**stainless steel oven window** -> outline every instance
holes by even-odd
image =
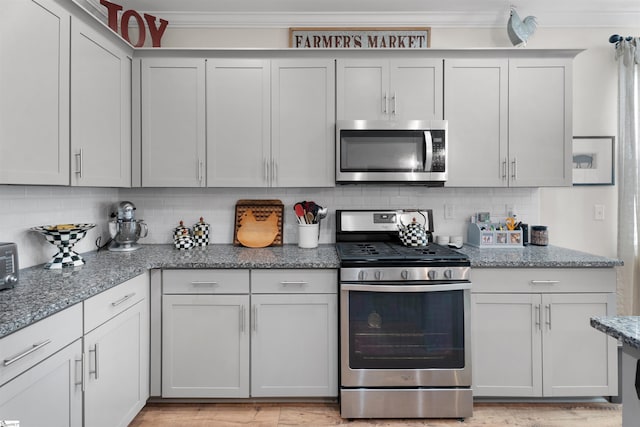
[[[401,292],[395,293],[365,292],[351,292],[349,298],[349,364],[352,369],[459,369],[464,367],[465,359],[464,303],[462,290],[455,291],[418,293]]]

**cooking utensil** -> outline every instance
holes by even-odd
[[[298,223],[302,224],[304,221],[304,215],[305,217],[304,209],[301,203],[296,203],[294,206],[294,210],[296,214],[298,222]]]

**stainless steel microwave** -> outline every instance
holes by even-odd
[[[447,179],[448,145],[447,135],[448,125],[445,120],[423,121],[385,121],[352,120],[348,121],[336,121],[336,180],[337,184],[360,183],[403,183],[436,186],[443,186]]]

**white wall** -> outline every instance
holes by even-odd
[[[86,237],[73,247],[78,252],[87,252],[95,249],[95,242],[98,236],[108,236],[107,222],[111,207],[118,199],[118,190],[89,188],[46,186],[18,186],[0,185],[0,242],[17,242],[20,268],[48,262],[57,252],[56,248],[46,241],[45,237],[28,229],[35,226],[69,223],[96,223],[96,227],[88,232]]]

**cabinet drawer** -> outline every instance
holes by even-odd
[[[251,287],[252,293],[299,293],[332,294],[337,293],[337,271],[329,269],[287,269],[283,270],[251,270]]]
[[[82,304],[79,303],[5,337],[0,340],[0,384],[4,384],[9,380],[82,336]]]
[[[84,332],[85,334],[107,321],[118,314],[133,306],[138,302],[146,298],[148,292],[149,282],[148,273],[145,273],[88,299],[84,303]]]
[[[519,293],[555,293],[578,292],[582,293],[601,292],[616,292],[616,270],[612,268],[534,268],[530,269],[522,268],[512,269],[471,269],[472,293],[490,292]]]
[[[249,294],[249,270],[235,269],[193,269],[191,270],[163,270],[163,294]]]

